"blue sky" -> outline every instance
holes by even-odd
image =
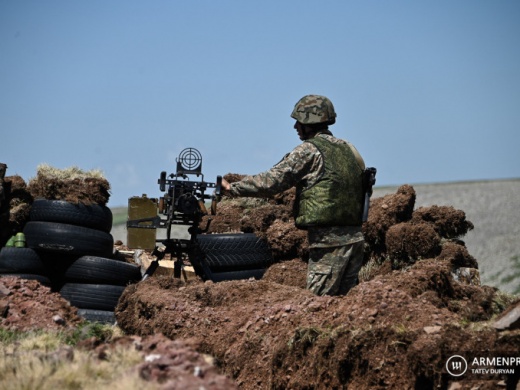
[[[322,1],[209,1],[151,1],[119,0],[60,1],[0,0],[0,161],[8,165],[8,175],[19,174],[28,182],[43,162],[62,169],[75,165],[85,170],[102,169],[112,186],[109,206],[125,206],[128,198],[145,193],[152,197],[160,196],[157,180],[161,171],[174,172],[177,154],[186,147],[196,147],[203,155],[204,180],[213,182],[218,174],[235,173],[252,174],[267,170],[299,143],[290,114],[297,100],[308,93],[327,95],[333,102],[339,115],[332,133],[354,143],[369,166],[378,167],[377,185],[394,185],[520,177],[520,1],[435,1]]]

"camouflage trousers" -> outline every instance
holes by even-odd
[[[353,287],[358,284],[358,274],[362,266],[364,253],[364,240],[335,247],[324,247],[310,248],[310,255],[308,264],[307,283],[307,288],[317,295],[344,295]]]

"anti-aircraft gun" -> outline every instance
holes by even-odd
[[[147,198],[146,196],[129,198],[129,214],[127,223],[128,235],[128,246],[146,249],[153,249],[152,256],[156,257],[144,274],[143,280],[152,275],[159,265],[159,261],[169,254],[176,259],[174,263],[174,277],[180,278],[183,265],[184,254],[188,255],[196,274],[206,281],[211,271],[199,255],[200,249],[197,244],[197,235],[207,232],[212,218],[208,218],[206,226],[201,229],[200,224],[204,216],[208,215],[206,201],[211,200],[210,212],[214,216],[216,212],[216,206],[221,190],[222,176],[217,176],[216,182],[206,182],[202,173],[202,156],[196,148],[187,148],[181,151],[176,161],[176,172],[168,175],[165,170],[161,172],[158,181],[160,191],[164,193],[158,200]],[[189,238],[175,238],[172,231],[176,226],[183,226],[188,227]],[[166,234],[164,238],[157,239],[156,232],[159,228],[165,229]],[[189,180],[194,175],[201,180]],[[158,248],[157,243],[162,243],[163,248]],[[148,233],[141,231],[141,229],[148,229]]]

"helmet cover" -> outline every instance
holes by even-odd
[[[292,112],[291,117],[303,124],[311,124],[324,123],[331,124],[335,123],[336,114],[332,102],[327,97],[319,95],[306,95],[297,102]]]

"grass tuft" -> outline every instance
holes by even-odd
[[[138,370],[131,369],[143,361],[141,354],[135,348],[117,347],[106,351],[101,359],[95,352],[78,348],[74,349],[70,346],[88,337],[100,337],[106,340],[122,333],[113,327],[95,323],[86,323],[85,327],[79,328],[73,335],[57,332],[34,331],[30,332],[18,332],[0,329],[0,389],[19,390],[30,390],[34,389],[45,390],[108,389],[123,390],[156,389],[157,385],[145,381],[139,377]]]
[[[59,169],[51,166],[47,164],[40,164],[37,168],[37,174],[51,179],[64,180],[77,180],[75,179],[83,180],[87,178],[92,178],[105,179],[104,173],[100,170],[96,169],[85,171],[76,166],[74,166],[64,169]]]

